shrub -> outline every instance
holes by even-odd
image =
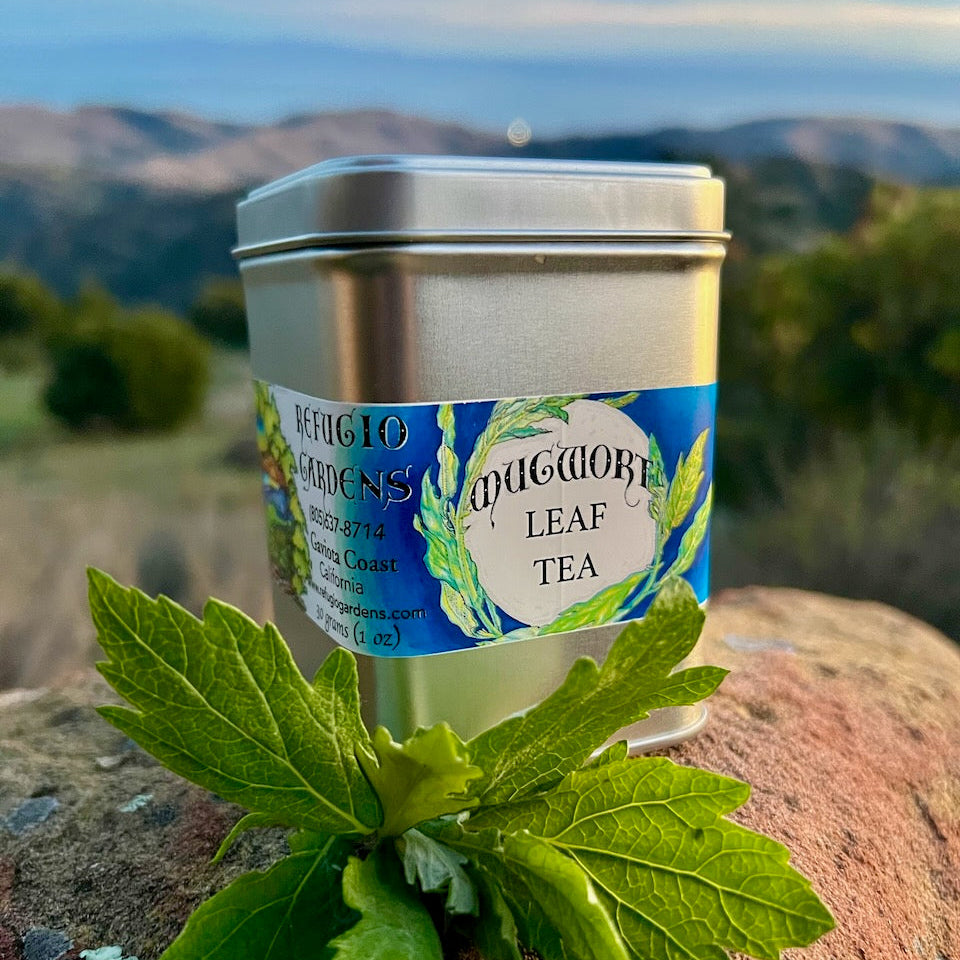
[[[922,445],[902,429],[883,422],[859,437],[840,436],[793,471],[782,471],[778,484],[779,502],[736,513],[719,511],[712,538],[716,587],[756,583],[802,587],[838,595],[886,602],[922,618],[960,641],[960,442]]]
[[[58,323],[63,311],[63,305],[57,296],[35,276],[0,268],[0,337],[11,334],[22,334],[39,332],[43,335]]]
[[[151,308],[126,313],[115,306],[108,311],[101,297],[95,309],[84,311],[73,324],[67,325],[52,345],[53,375],[44,396],[49,411],[72,428],[88,427],[100,421],[128,430],[167,430],[179,426],[201,409],[208,379],[208,347],[203,339],[185,323],[171,314]]]
[[[246,347],[248,340],[247,323],[244,297],[241,283],[236,280],[218,278],[209,280],[203,287],[190,312],[189,320],[198,331],[213,341],[232,347]]]
[[[129,404],[125,426],[130,428],[163,430],[177,427],[200,411],[207,390],[209,348],[202,338],[175,315],[154,309],[144,309],[131,313],[113,325],[110,347],[111,355],[120,368],[127,388]]]
[[[724,280],[719,399],[718,492],[722,502],[743,507],[759,491],[770,493],[774,487],[769,458],[796,459],[824,433],[867,431],[880,417],[896,423],[925,441],[935,442],[959,435],[960,426],[960,190],[877,187],[863,221],[847,235],[831,237],[804,253],[770,256],[755,264],[731,263]]]
[[[129,397],[120,368],[112,357],[106,344],[92,338],[88,341],[80,339],[64,344],[53,356],[53,374],[44,394],[44,402],[52,414],[73,429],[87,427],[96,422],[106,422],[118,425],[125,419],[129,406]]]

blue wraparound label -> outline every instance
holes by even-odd
[[[255,385],[270,559],[275,580],[329,636],[355,652],[383,656],[425,655],[639,619],[662,584],[674,576],[687,579],[701,601],[707,599],[711,474],[716,384],[627,392],[433,404],[361,405],[323,400],[259,381]]]

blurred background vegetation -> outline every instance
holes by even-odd
[[[128,184],[90,191],[35,175],[31,185],[9,170],[0,180],[0,256],[0,432],[0,503],[6,565],[0,583],[0,686],[39,683],[86,662],[91,653],[83,594],[83,567],[93,563],[196,608],[214,593],[263,619],[270,613],[242,292],[228,256],[237,191],[166,195]],[[716,588],[753,583],[792,585],[891,603],[934,624],[960,641],[960,188],[887,182],[861,171],[781,156],[734,163],[708,153],[691,156],[626,137],[529,143],[520,153],[600,159],[698,159],[710,162],[728,181],[728,218],[733,237],[723,279],[716,511],[712,545]]]

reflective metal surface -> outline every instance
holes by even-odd
[[[716,371],[716,318],[722,243],[689,243],[468,245],[440,244],[352,250],[308,250],[241,261],[250,325],[254,377],[327,399],[354,402],[438,402],[563,393],[647,389],[714,382]]]
[[[238,208],[238,256],[244,257],[286,249],[370,243],[488,240],[495,242],[530,239],[600,240],[654,238],[723,239],[723,184],[706,167],[690,165],[440,157],[350,157],[327,161],[254,191]]]
[[[352,250],[317,249],[242,260],[250,323],[253,376],[326,399],[360,402],[444,401],[703,384],[715,380],[717,298],[723,243],[644,243],[624,244],[438,244]],[[369,724],[385,723],[399,739],[418,727],[446,719],[465,738],[539,701],[562,681],[574,659],[585,654],[600,660],[621,627],[615,625],[515,643],[418,658],[359,657],[365,717]],[[285,594],[275,591],[276,620],[305,672],[310,674],[334,644]],[[649,748],[690,735],[704,722],[701,706],[661,711],[626,734],[638,748]]]

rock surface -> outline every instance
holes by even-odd
[[[960,960],[960,651],[929,627],[882,605],[834,599],[795,591],[758,588],[727,592],[712,604],[701,648],[704,660],[731,668],[731,675],[711,702],[710,724],[695,740],[666,751],[666,756],[750,781],[754,795],[736,819],[789,845],[795,862],[836,914],[838,929],[811,947],[783,955],[803,960]],[[171,941],[194,906],[241,872],[266,866],[286,848],[281,832],[246,833],[221,865],[212,868],[209,859],[240,810],[168,773],[95,715],[91,705],[113,698],[99,680],[89,677],[62,690],[0,693],[0,960],[74,960],[84,950],[114,947],[112,954],[154,960]]]

